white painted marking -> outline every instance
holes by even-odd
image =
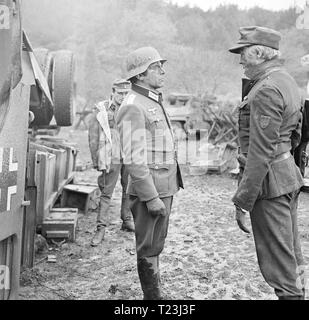
[[[14,151],[13,148],[10,148],[10,155],[9,170],[10,172],[15,171],[19,170],[18,169],[18,165],[17,161],[16,163],[13,163],[13,155]]]
[[[10,211],[11,207],[11,199],[12,195],[17,193],[17,186],[10,186],[9,188],[8,186],[7,199],[7,211]]]

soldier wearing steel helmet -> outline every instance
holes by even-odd
[[[239,131],[241,175],[237,190],[232,200],[236,208],[236,217],[239,227],[246,232],[250,232],[244,224],[246,211],[249,211],[259,266],[264,277],[280,300],[293,300],[304,299],[304,291],[298,279],[303,270],[299,269],[304,264],[297,227],[297,200],[300,188],[304,183],[299,169],[296,165],[292,155],[300,139],[302,101],[298,87],[294,79],[286,71],[280,58],[279,43],[281,36],[279,32],[268,28],[256,26],[240,27],[240,38],[236,46],[228,50],[240,55],[240,63],[243,67],[249,83],[243,95],[243,101],[239,107]]]
[[[181,175],[177,161],[177,156],[171,124],[167,114],[162,104],[162,94],[157,90],[163,87],[165,72],[162,66],[166,60],[162,59],[157,50],[151,47],[144,47],[136,50],[128,55],[126,63],[127,77],[132,83],[132,88],[120,107],[116,120],[120,135],[125,167],[130,174],[127,191],[130,201],[130,207],[134,218],[137,258],[137,269],[145,300],[157,300],[162,299],[159,268],[159,256],[163,249],[168,230],[169,218],[174,194],[183,186]]]
[[[131,87],[131,83],[125,79],[117,79],[113,82],[111,99],[99,102],[96,106],[89,123],[89,129],[88,133],[90,150],[94,168],[101,172],[98,178],[98,185],[101,192],[98,215],[97,216],[97,226],[95,234],[91,242],[91,246],[97,246],[103,241],[107,224],[107,214],[114,189],[120,173],[121,178],[122,192],[121,214],[122,224],[121,229],[131,232],[135,230],[131,212],[128,205],[128,198],[126,192],[128,179],[128,175],[122,164],[120,148],[119,135],[116,129],[115,118],[121,104]]]

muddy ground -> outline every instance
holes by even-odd
[[[181,190],[175,197],[166,244],[160,259],[162,283],[165,296],[170,299],[191,300],[222,300],[226,299],[247,300],[272,300],[276,298],[271,288],[266,284],[259,271],[254,246],[253,237],[240,231],[234,220],[234,212],[231,199],[236,187],[236,180],[227,173],[223,175],[210,174],[199,176],[184,175],[185,190]],[[121,299],[130,300],[143,299],[137,273],[134,234],[121,231],[120,209],[121,189],[118,182],[112,201],[109,217],[110,224],[107,229],[104,242],[101,246],[94,248],[89,245],[95,230],[96,210],[90,210],[87,215],[79,214],[77,237],[75,243],[65,243],[59,246],[53,244],[36,256],[34,269],[24,270],[21,275],[20,300],[61,300],[66,299],[81,300],[116,300]],[[304,256],[307,264],[309,260],[309,193],[301,193],[299,207],[299,226]],[[87,142],[87,131],[81,130],[71,131],[62,129],[59,136],[78,143],[79,152],[78,157],[79,164],[90,164],[90,157]],[[76,183],[96,183],[97,172],[91,168],[76,174]],[[48,263],[46,257],[51,254],[57,257],[57,263]]]

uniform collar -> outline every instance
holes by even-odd
[[[251,68],[247,75],[250,79],[256,82],[262,78],[264,78],[273,72],[279,70],[283,68],[283,62],[285,62],[281,59],[275,59],[277,58],[270,60]]]
[[[163,94],[159,92],[154,90],[151,90],[147,88],[140,86],[141,85],[132,84],[132,90],[154,101],[160,104],[162,104],[162,99],[163,101],[162,95]]]
[[[108,109],[112,110],[113,111],[117,110],[118,108],[117,104],[114,103],[113,100],[110,99],[108,102]]]

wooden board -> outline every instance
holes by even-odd
[[[78,209],[74,208],[55,208],[50,211],[48,216],[44,220],[42,226],[42,235],[48,239],[57,239],[61,238],[66,239],[69,241],[75,241],[76,235],[76,229],[78,217]]]
[[[21,266],[25,268],[31,268],[34,266],[35,252],[35,245],[36,223],[36,203],[37,191],[36,187],[27,187],[25,193],[25,200],[30,200],[30,206],[25,207],[24,212],[23,232],[22,241],[22,247]]]
[[[88,212],[90,201],[93,198],[98,194],[99,189],[97,186],[79,185],[69,184],[64,187],[63,190],[61,198],[61,207],[66,207],[77,208],[79,209],[86,214],[88,213]]]

